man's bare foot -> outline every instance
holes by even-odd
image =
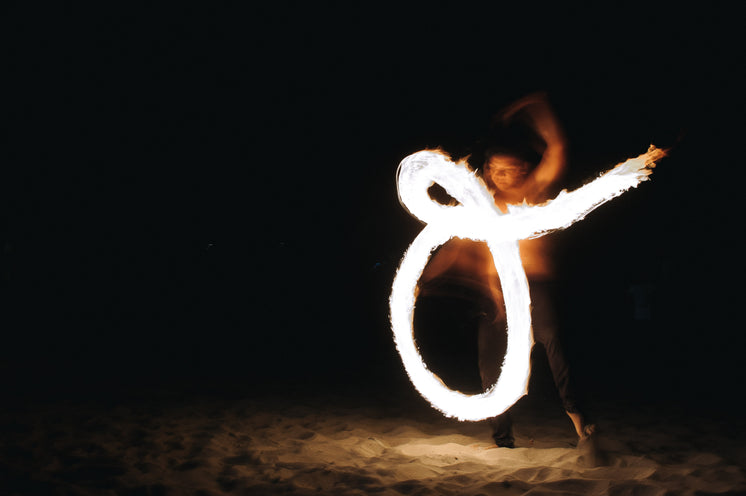
[[[594,424],[585,424],[584,420],[581,414],[577,413],[570,412],[566,412],[568,416],[571,420],[575,429],[577,434],[581,440],[589,438],[595,431],[596,428]]]
[[[590,437],[595,433],[596,429],[596,428],[595,424],[585,424],[583,428],[583,434],[580,439],[585,439]]]

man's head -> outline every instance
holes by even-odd
[[[486,151],[482,174],[485,181],[491,189],[503,192],[508,192],[521,187],[526,179],[531,168],[531,162],[519,153],[505,149],[492,148]]]

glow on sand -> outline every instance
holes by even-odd
[[[495,416],[505,411],[527,392],[530,369],[530,355],[533,344],[528,282],[521,263],[517,240],[537,237],[552,231],[566,228],[603,203],[646,180],[655,164],[665,153],[651,145],[647,153],[621,163],[591,182],[572,192],[563,191],[554,199],[539,205],[509,206],[506,215],[499,210],[486,186],[464,162],[454,163],[442,152],[425,150],[406,157],[400,164],[397,183],[401,202],[410,213],[426,224],[405,253],[393,282],[390,304],[390,317],[396,345],[410,380],[423,397],[447,416],[465,420],[476,421]],[[508,336],[507,348],[498,382],[482,394],[468,395],[450,389],[424,363],[414,341],[413,320],[418,281],[433,251],[453,237],[465,238],[486,242],[490,250],[502,285],[507,316]],[[433,201],[426,190],[436,182],[460,203],[456,206],[446,206]]]

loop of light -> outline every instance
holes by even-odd
[[[563,191],[554,199],[540,205],[509,206],[507,215],[500,211],[483,181],[463,162],[454,163],[442,152],[425,150],[406,157],[400,164],[397,185],[402,206],[426,225],[406,251],[394,279],[390,299],[390,316],[395,343],[410,380],[423,397],[447,416],[474,421],[492,417],[505,411],[526,393],[530,371],[530,354],[533,343],[528,282],[521,263],[517,240],[537,237],[552,231],[566,228],[600,205],[647,179],[655,164],[665,153],[651,145],[648,152],[618,165],[593,181],[570,193]],[[482,394],[468,395],[450,389],[425,365],[414,341],[413,320],[417,283],[433,251],[453,237],[466,238],[487,243],[502,285],[507,316],[508,342],[501,373],[496,383]],[[445,206],[434,201],[428,194],[428,188],[436,182],[461,204],[454,206]]]

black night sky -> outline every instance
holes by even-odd
[[[165,7],[100,2],[94,6],[6,7],[4,73],[4,157],[0,179],[2,319],[1,384],[11,398],[82,394],[95,398],[151,387],[256,393],[276,388],[362,389],[410,388],[390,336],[387,300],[396,265],[422,226],[398,204],[394,175],[400,159],[420,149],[439,146],[457,157],[469,153],[499,108],[533,91],[546,91],[567,133],[572,151],[565,187],[574,188],[626,158],[640,154],[652,143],[673,149],[647,183],[604,206],[556,237],[563,292],[562,317],[570,358],[587,392],[637,401],[659,398],[725,408],[740,400],[744,335],[740,319],[744,293],[742,173],[744,125],[744,39],[734,8],[695,4],[634,8],[625,3],[510,7],[499,1],[477,7],[395,7],[307,2],[227,9],[211,3]],[[633,288],[650,288],[651,318],[635,319]]]

